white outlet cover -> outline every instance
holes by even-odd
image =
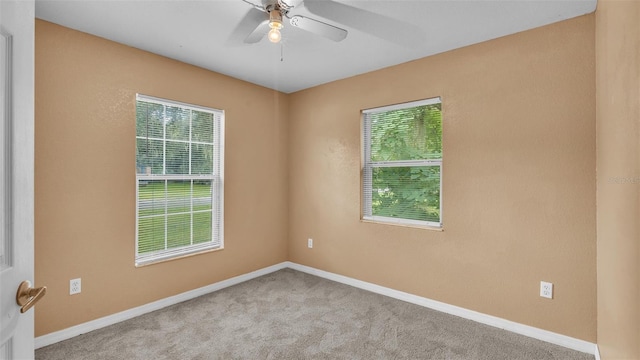
[[[313,248],[313,239],[309,238],[308,241],[308,248]]]
[[[78,279],[74,279],[70,280],[70,292],[69,290],[70,295],[81,293],[81,278],[76,278]]]
[[[549,282],[541,281],[540,284],[540,296],[546,298],[552,299],[553,297],[553,284]]]

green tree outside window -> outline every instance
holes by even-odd
[[[363,183],[364,195],[364,217],[376,220],[398,222],[423,223],[427,225],[441,225],[441,178],[442,156],[442,115],[440,98],[395,106],[364,111],[364,133],[365,158]]]

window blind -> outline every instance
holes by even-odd
[[[137,189],[136,214],[136,266],[156,261],[222,247],[223,243],[223,143],[224,111],[216,110],[137,94],[136,109],[136,182]]]
[[[364,219],[385,222],[434,226],[441,226],[441,178],[442,156],[442,118],[440,97],[426,100],[372,109],[363,111],[363,150],[364,160],[362,174],[362,211]]]

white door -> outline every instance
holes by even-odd
[[[34,0],[0,0],[0,264],[0,359],[34,359],[34,309],[21,313],[21,306],[17,304],[16,297],[19,285],[26,279],[33,285],[34,268],[34,118]],[[29,305],[39,290],[34,289],[22,298],[22,303]]]

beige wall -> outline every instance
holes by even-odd
[[[287,108],[287,95],[39,20],[36,24],[36,64],[35,253],[36,283],[48,285],[47,297],[38,304],[36,315],[36,337],[287,260]],[[135,96],[138,93],[226,110],[225,203],[225,250],[139,268],[134,268],[135,207]],[[82,277],[82,294],[69,296],[69,279]]]
[[[36,311],[36,337],[283,261],[289,260],[589,341],[596,342],[595,76],[594,15],[590,15],[287,95],[41,21],[36,25],[36,283],[49,286],[49,293]],[[226,250],[140,268],[134,268],[135,186],[134,98],[135,92],[223,109],[227,115],[225,214]],[[444,232],[360,222],[360,109],[432,97],[442,96],[444,115]],[[539,280],[552,281],[556,287],[553,301],[538,297]],[[68,280],[83,277],[83,293],[69,297]],[[306,249],[306,238],[314,238],[314,249]]]
[[[589,15],[295,93],[290,96],[289,161],[289,256],[292,261],[585,340],[596,342],[595,91],[594,15]],[[441,96],[443,109],[443,210],[444,232],[360,222],[360,109]],[[543,280],[555,283],[555,299],[539,298],[539,282]],[[314,249],[307,249],[306,238],[314,238]]]
[[[640,1],[599,0],[596,14],[597,162],[598,184],[597,188],[598,314],[598,342],[602,359],[640,359],[640,145]]]

